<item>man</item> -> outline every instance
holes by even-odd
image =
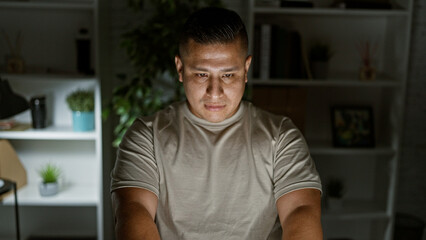
[[[116,234],[118,239],[186,239],[322,239],[320,204],[321,186],[320,180],[304,140],[289,118],[273,115],[257,108],[247,102],[241,101],[244,91],[251,59],[247,54],[248,42],[246,30],[239,16],[233,11],[216,8],[205,8],[191,15],[184,27],[179,46],[179,54],[175,58],[176,67],[188,101],[174,104],[152,116],[139,118],[128,130],[119,148],[116,165],[113,171],[111,188],[114,212],[116,217]]]

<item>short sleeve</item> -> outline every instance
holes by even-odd
[[[118,149],[116,162],[111,174],[111,192],[119,188],[132,187],[142,188],[152,192],[159,196],[159,178],[156,160],[155,160],[153,131],[151,122],[146,123],[141,119],[137,119],[126,132]]]
[[[275,199],[278,200],[283,195],[292,191],[307,188],[313,188],[322,191],[320,178],[309,152],[306,142],[301,133],[289,118],[284,118],[281,123],[280,130],[276,144],[276,148],[274,163],[274,174],[273,178],[274,184],[274,191]]]

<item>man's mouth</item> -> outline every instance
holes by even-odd
[[[209,111],[219,111],[223,109],[223,107],[224,109],[226,105],[224,104],[217,104],[211,103],[213,104],[204,104],[205,108]]]

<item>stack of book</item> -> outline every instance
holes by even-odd
[[[253,59],[253,76],[262,80],[275,79],[303,79],[310,78],[310,73],[302,42],[302,37],[297,31],[289,30],[280,26],[268,24],[255,25],[255,33]]]
[[[0,130],[7,130],[11,129],[16,126],[17,123],[12,119],[9,119],[5,120],[0,120]]]

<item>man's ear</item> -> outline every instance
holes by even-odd
[[[181,56],[176,55],[175,58],[175,63],[177,72],[179,77],[179,81],[182,82],[183,82],[183,63],[180,57]]]
[[[251,63],[252,59],[252,55],[251,55],[247,56],[247,57],[245,61],[245,82],[249,81],[248,80],[248,73]]]

